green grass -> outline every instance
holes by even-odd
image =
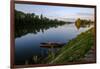
[[[80,34],[75,38],[69,41],[64,47],[59,50],[61,51],[57,51],[59,52],[55,55],[55,58],[52,58],[52,55],[49,55],[44,61],[44,63],[51,64],[62,64],[63,63],[76,61],[81,58],[84,57],[84,56],[91,48],[94,44],[94,28],[92,28],[87,31]]]

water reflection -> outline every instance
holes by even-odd
[[[43,32],[51,28],[57,28],[59,26],[65,25],[65,23],[60,23],[62,24],[57,24],[51,25],[53,24],[49,25],[30,25],[16,26],[15,29],[15,37],[20,37],[28,33],[32,33],[37,34],[39,32],[45,33]]]
[[[64,24],[59,25],[45,26],[46,25],[40,26],[33,26],[35,25],[27,26],[29,25],[25,26],[27,25],[20,27],[18,26],[16,31],[15,34],[16,34],[15,39],[16,37],[15,42],[15,63],[16,65],[31,64],[35,64],[44,63],[40,61],[42,60],[48,56],[52,56],[52,60],[54,58],[56,53],[58,52],[61,47],[51,48],[47,47],[49,48],[40,47],[41,45],[41,43],[46,42],[57,42],[66,43],[70,40],[74,38],[79,34],[82,32],[86,31],[88,29],[93,25],[91,24],[89,24],[79,25],[75,23],[69,23],[71,24],[66,23]]]
[[[37,34],[38,32],[42,32],[43,33],[47,30],[51,28],[56,28],[60,26],[62,26],[66,24],[69,25],[67,24],[69,23],[65,23],[65,24],[53,25],[47,25],[49,26],[41,25],[43,26],[39,25],[35,25],[27,26],[29,25],[21,26],[16,26],[15,31],[15,35],[16,39],[18,37],[20,37],[27,34],[28,33],[32,33]],[[81,28],[85,28],[89,27],[94,23],[89,24],[85,24],[81,25],[81,24],[73,23],[74,24],[75,24],[75,27],[79,30]],[[71,24],[72,24],[72,23],[71,23]]]
[[[84,28],[89,27],[94,24],[94,22],[90,20],[83,20],[79,18],[78,18],[75,23],[76,28],[79,30],[80,28]]]

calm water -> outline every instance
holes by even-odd
[[[21,37],[16,37],[15,42],[15,64],[25,64],[25,62],[26,60],[31,61],[30,59],[32,59],[32,56],[37,56],[46,57],[48,53],[48,49],[42,48],[40,46],[41,44],[39,43],[46,42],[59,42],[66,43],[73,38],[74,38],[79,34],[82,32],[83,32],[89,29],[91,27],[86,27],[78,29],[77,28],[74,23],[70,24],[67,24],[60,26],[52,28],[50,28],[44,31],[45,32],[41,31],[37,32],[36,34],[32,33],[31,32],[24,35],[21,35]]]

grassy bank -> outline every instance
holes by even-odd
[[[48,56],[49,57],[45,59],[44,62],[50,64],[59,64],[63,63],[72,62],[79,60],[81,58],[82,59],[88,52],[91,48],[92,47],[94,46],[94,28],[92,28],[87,31],[80,34],[75,38],[71,40],[62,48],[60,50],[55,56],[55,57],[52,58],[52,55]]]

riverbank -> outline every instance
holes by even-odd
[[[52,58],[52,55],[48,56],[48,58],[46,58],[45,63],[50,64],[64,64],[70,62],[76,62],[87,61],[85,62],[89,61],[87,62],[95,61],[95,55],[94,51],[95,47],[94,46],[95,39],[94,36],[95,38],[94,32],[94,28],[92,28],[87,31],[80,34],[75,38],[71,40],[62,48],[60,50],[55,56],[55,57]]]

